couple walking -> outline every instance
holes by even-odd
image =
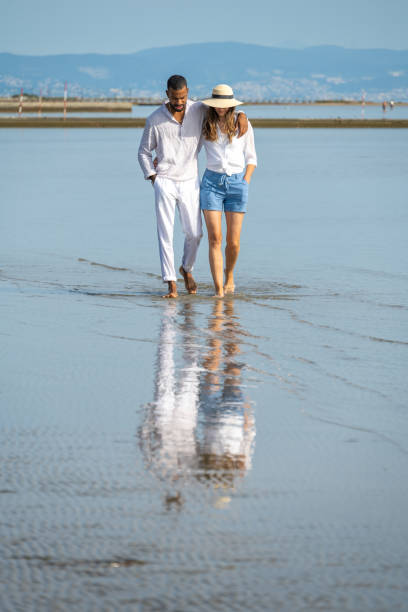
[[[254,142],[253,130],[244,113],[235,113],[235,107],[243,103],[234,98],[233,90],[228,85],[217,85],[213,90],[211,98],[198,103],[188,99],[188,91],[186,79],[179,75],[172,75],[167,82],[167,101],[148,117],[139,148],[138,159],[146,180],[151,181],[154,186],[160,259],[163,282],[168,282],[168,292],[164,297],[177,298],[177,278],[174,262],[173,237],[175,210],[177,204],[185,239],[182,263],[179,269],[189,293],[196,293],[197,289],[192,272],[202,234],[201,209],[206,222],[209,244],[209,258],[216,296],[221,297],[234,291],[234,280],[233,273],[239,250],[241,229],[248,198],[248,186],[257,163]],[[198,174],[198,153],[203,145],[206,151],[207,165],[200,188]],[[222,237],[222,213],[224,209],[227,227],[225,277],[223,282],[224,263],[221,249]],[[153,163],[153,150],[157,155]]]

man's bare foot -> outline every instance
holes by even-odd
[[[187,290],[189,294],[196,294],[197,292],[197,286],[191,273],[184,270],[183,266],[180,266],[179,271],[180,273],[183,277],[186,289]]]
[[[168,293],[162,296],[164,298],[170,299],[173,298],[177,298],[178,296],[177,289],[177,285],[175,281],[168,281]]]

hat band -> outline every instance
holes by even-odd
[[[219,99],[233,99],[234,97],[234,95],[224,95],[212,94],[212,98]]]

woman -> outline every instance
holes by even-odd
[[[216,85],[210,98],[202,102],[209,107],[203,125],[203,135],[202,142],[205,148],[207,157],[207,167],[202,180],[200,192],[200,205],[203,212],[207,228],[209,243],[209,260],[215,288],[215,297],[222,297],[227,293],[233,293],[235,288],[233,272],[240,248],[240,235],[248,198],[248,186],[257,163],[252,125],[248,124],[248,131],[241,138],[237,137],[235,106],[243,103],[234,98],[233,90],[227,84]],[[225,256],[225,281],[223,284],[223,274],[224,266],[221,248],[222,242],[222,213],[224,209],[227,228]]]

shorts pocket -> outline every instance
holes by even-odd
[[[217,184],[206,178],[203,178],[201,185],[201,189],[208,192],[216,193],[220,193],[220,189]]]

